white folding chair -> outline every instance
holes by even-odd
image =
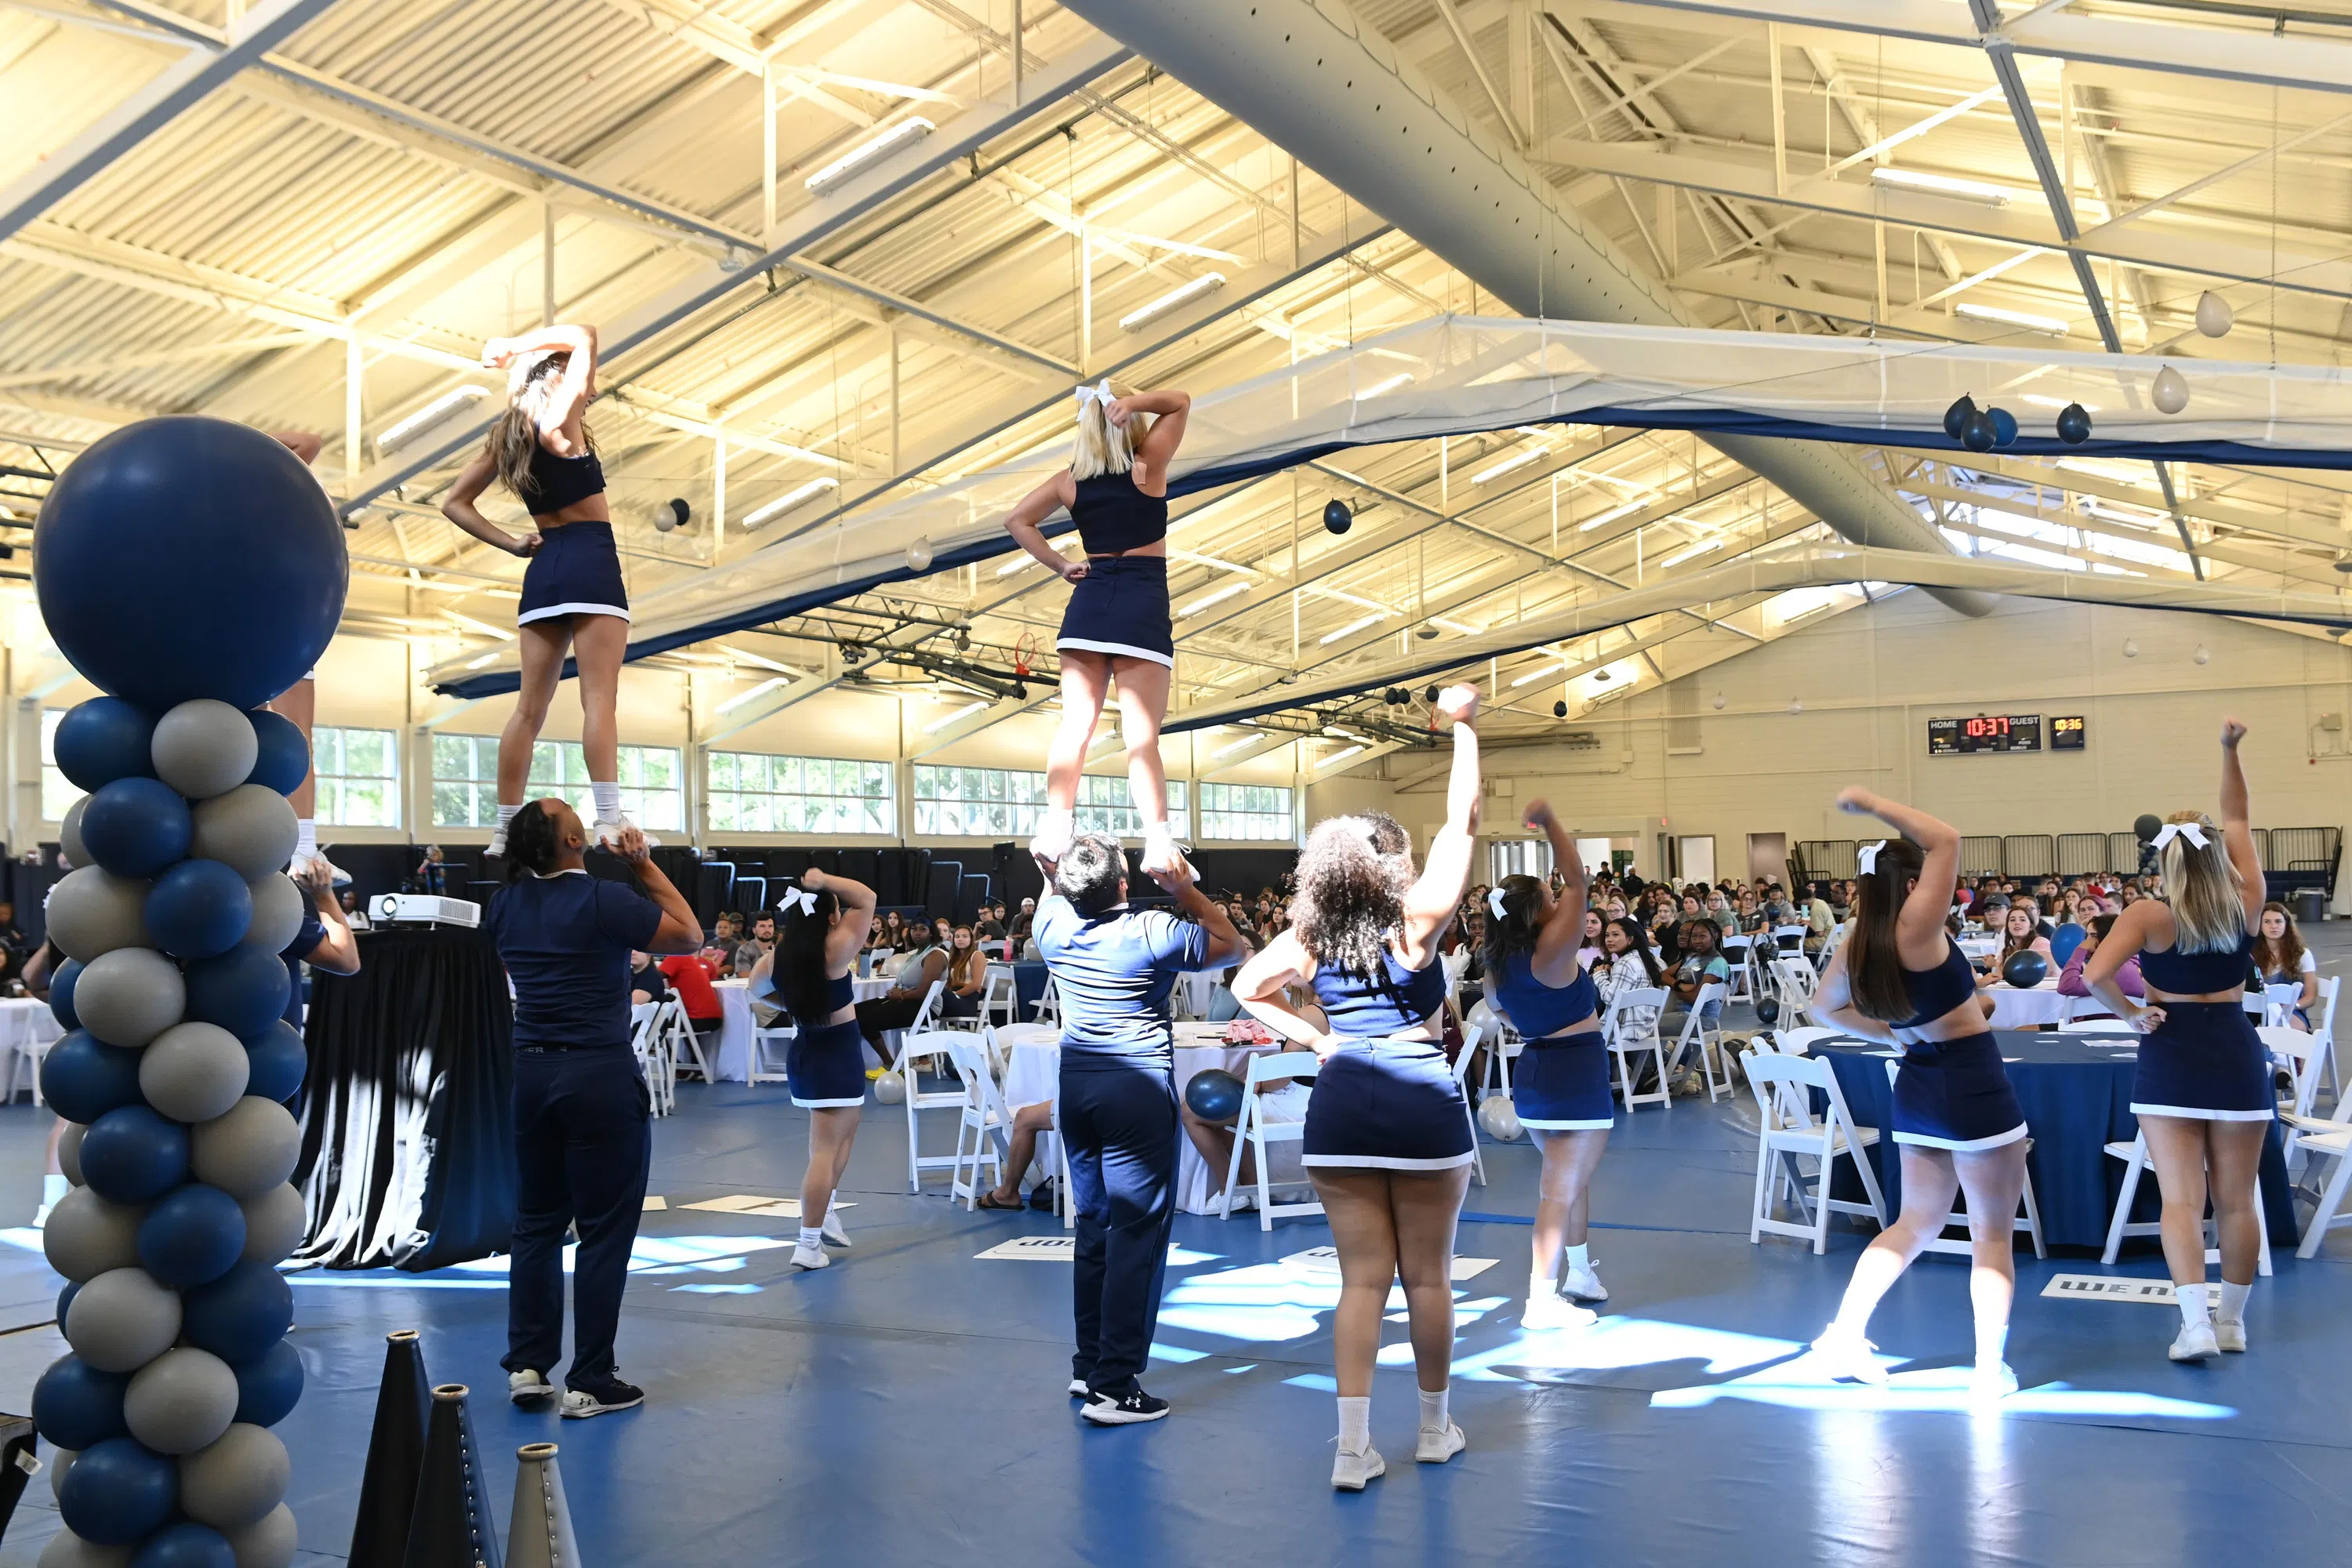
[[[1728,996],[1733,999],[1753,1001],[1756,995],[1755,975],[1751,967],[1754,940],[1751,936],[1733,934],[1723,936],[1719,946],[1729,971]]]
[[[1780,955],[1771,962],[1778,994],[1780,1018],[1802,1017],[1807,1015],[1819,984],[1819,976],[1811,964],[1800,955]]]
[[[2302,986],[2299,981],[2294,983],[2266,985],[2262,989],[2264,1005],[2263,1021],[2263,1025],[2290,1026],[2289,1022],[2301,1000]]]
[[[895,1054],[899,1042],[918,1035],[953,1026],[940,1021],[945,984],[943,978],[930,984],[916,1014],[903,1028],[884,1030],[884,1042]]]
[[[790,1045],[797,1037],[797,1026],[787,1020],[780,1020],[777,1024],[763,1027],[755,1025],[751,1037],[749,1081],[754,1085],[787,1081],[786,1057]]]
[[[920,1089],[921,1070],[927,1067],[936,1074],[954,1075],[952,1047],[970,1039],[963,1032],[940,1030],[908,1031],[903,1035],[894,1065],[901,1079],[907,1129],[908,1165],[910,1193],[921,1193],[923,1172],[955,1168],[958,1163],[954,1156],[921,1153],[919,1144],[919,1113],[954,1110],[960,1113],[967,1100],[960,1082],[954,1089],[925,1092]]]
[[[1703,984],[1678,1036],[1671,1047],[1671,1068],[1679,1068],[1691,1047],[1696,1047],[1701,1069],[1707,1085],[1711,1103],[1717,1100],[1718,1089],[1727,1091],[1731,1086],[1727,1062],[1723,1059],[1719,1012],[1727,998],[1727,987],[1724,982]],[[1710,1006],[1716,1009],[1716,1024],[1705,1023]]]
[[[1775,959],[1792,957],[1802,961],[1802,942],[1811,933],[1809,925],[1801,923],[1790,923],[1772,927],[1770,933]]]
[[[670,1071],[674,1081],[676,1072],[689,1063],[706,1084],[714,1081],[713,1071],[680,999],[674,994],[656,1005],[662,1011],[657,1022],[669,1053]]]
[[[2297,1257],[2307,1259],[2315,1256],[2332,1227],[2352,1221],[2352,1215],[2342,1214],[2348,1184],[2352,1186],[2352,1103],[2340,1099],[2331,1118],[2283,1111],[2281,1120],[2288,1124],[2287,1143],[2290,1162],[2298,1152],[2304,1158],[2305,1170],[2315,1173],[2324,1161],[2335,1162],[2326,1182],[2315,1191],[2313,1210],[2303,1230]],[[2317,1077],[2315,1060],[2312,1077]]]
[[[1071,1174],[1066,1139],[1062,1135],[1059,1120],[1061,1109],[1061,1100],[1057,1098],[1051,1105],[1054,1142],[1058,1167],[1055,1206],[1066,1229],[1075,1229],[1075,1203],[1071,1189]]]
[[[1270,1231],[1275,1218],[1300,1215],[1322,1215],[1325,1211],[1318,1200],[1276,1205],[1270,1196],[1268,1142],[1303,1141],[1305,1122],[1271,1123],[1265,1120],[1259,1086],[1268,1081],[1313,1076],[1319,1070],[1319,1058],[1310,1050],[1252,1056],[1244,1079],[1244,1103],[1221,1200],[1221,1217],[1230,1218],[1231,1202],[1244,1145],[1254,1152],[1257,1207],[1262,1231]]]
[[[2110,1265],[2116,1262],[2122,1243],[2126,1237],[2161,1236],[2160,1222],[2130,1222],[2129,1216],[2142,1173],[2152,1168],[2143,1129],[2130,1142],[2116,1142],[2104,1145],[2106,1153],[2126,1163],[2126,1176],[2113,1213],[2101,1261]],[[2267,1232],[2267,1221],[2258,1177],[2252,1200],[2260,1233],[2259,1273],[2266,1277],[2272,1274],[2272,1258]],[[2218,1246],[2207,1247],[2204,1260],[2210,1264],[2221,1261]]]
[[[1748,1050],[1740,1057],[1762,1118],[1751,1225],[1751,1245],[1767,1233],[1811,1239],[1815,1254],[1824,1253],[1831,1212],[1871,1216],[1882,1229],[1889,1223],[1874,1171],[1863,1152],[1879,1142],[1878,1130],[1855,1127],[1830,1063],[1823,1058]],[[1841,1156],[1852,1161],[1869,1202],[1858,1203],[1831,1197],[1834,1163]],[[1784,1182],[1807,1221],[1801,1224],[1773,1218],[1771,1212],[1775,1192]],[[1811,1093],[1816,1089],[1825,1093],[1826,1112],[1816,1119],[1811,1108]],[[1799,1161],[1813,1159],[1816,1169],[1808,1176]]]
[[[667,1116],[674,1107],[673,1079],[665,1041],[657,1022],[662,1010],[659,1003],[650,1002],[632,1005],[632,1050],[646,1079],[652,1111],[655,1116]]]
[[[2318,1015],[2312,1019],[2312,1034],[2322,1042],[2322,1064],[2327,1079],[2331,1098],[2340,1100],[2342,1097],[2337,1073],[2335,1027],[2341,988],[2341,977],[2328,975],[2318,982]]]
[[[1661,1035],[1659,1022],[1670,993],[1661,986],[1633,988],[1617,994],[1603,1020],[1603,1037],[1617,1068],[1618,1088],[1629,1113],[1641,1104],[1656,1103],[1672,1107],[1667,1079],[1666,1045]],[[1637,1095],[1633,1058],[1647,1052],[1654,1057],[1658,1081],[1655,1092]]]
[[[1014,975],[1009,964],[991,963],[981,1001],[980,1016],[984,1024],[1011,1026],[1018,1021]]]
[[[1474,1179],[1479,1185],[1486,1184],[1475,1114],[1470,1108],[1466,1077],[1486,1026],[1478,1017],[1479,1009],[1473,1008],[1473,1020],[1464,1025],[1464,1043],[1453,1067],[1453,1074],[1458,1088],[1462,1092],[1474,1154]]]
[[[1525,1044],[1507,1016],[1483,998],[1473,1005],[1466,1019],[1461,1021],[1466,1037],[1462,1058],[1456,1062],[1456,1076],[1467,1088],[1463,1068],[1473,1053],[1468,1042],[1469,1031],[1475,1028],[1486,1042],[1486,1053],[1482,1070],[1481,1095],[1499,1094],[1507,1099],[1511,1096],[1510,1068]]]
[[[2274,1066],[2290,1073],[2291,1088],[2279,1102],[2281,1117],[2310,1118],[2316,1095],[2323,1049],[2316,1037],[2284,1024],[2259,1026],[2256,1031]],[[2286,1154],[2291,1167],[2297,1143],[2297,1127],[2289,1120],[2286,1134]]]
[[[2026,1170],[2021,1202],[2021,1213],[2013,1219],[2012,1230],[2024,1230],[2030,1236],[2037,1259],[2046,1259],[2048,1256],[2030,1169]],[[1949,1255],[1967,1257],[1972,1255],[1972,1242],[1967,1238],[1947,1238],[1940,1232],[1925,1243],[1924,1250]],[[1969,1219],[1965,1208],[1966,1199],[1964,1192],[1957,1200],[1959,1205],[1948,1214],[1942,1228],[1967,1227]],[[1890,1059],[1885,1064],[1891,1091],[1898,1079],[1901,1062]],[[2033,1142],[2030,1136],[2022,1142],[2029,1153]]]
[[[1003,1101],[1001,1091],[989,1068],[986,1047],[967,1031],[940,1031],[959,1037],[947,1046],[950,1061],[961,1087],[961,1106],[950,1192],[950,1201],[962,1198],[969,1213],[974,1209],[980,1192],[983,1160],[994,1173],[991,1187],[1003,1184],[1004,1163],[1009,1154],[1011,1117]],[[971,1181],[964,1178],[967,1142],[970,1145]]]
[[[1057,986],[1054,978],[1049,972],[1039,999],[1034,1005],[1034,1022],[1058,1026],[1061,1022]]]

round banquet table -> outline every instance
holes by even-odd
[[[2028,1160],[2046,1242],[2051,1246],[2102,1250],[2125,1171],[2124,1163],[2105,1153],[2106,1142],[2131,1142],[2138,1130],[2129,1107],[2137,1051],[2137,1036],[1995,1030],[2005,1068],[2026,1117],[2033,1145]],[[1885,1065],[1900,1055],[1892,1047],[1846,1036],[1815,1042],[1813,1050],[1828,1058],[1856,1124],[1886,1131],[1892,1092]],[[2279,1124],[2272,1122],[2260,1167],[2261,1192],[2273,1247],[2293,1247],[2298,1238]],[[1900,1208],[1900,1156],[1889,1135],[1870,1152],[1891,1215]],[[2154,1221],[2160,1206],[2152,1173],[2140,1182],[2133,1219]],[[1862,1199],[1860,1184],[1848,1171],[1837,1182],[1837,1196]]]
[[[28,1071],[11,1071],[12,1085],[29,1089],[35,1104],[40,1104],[39,1070],[48,1047],[62,1037],[64,1031],[47,1003],[32,997],[0,998],[0,1054],[12,1059],[22,1054]]]
[[[2046,1024],[2064,1023],[2071,1015],[2071,1004],[2075,1000],[2058,992],[2055,974],[2041,984],[2031,988],[2019,988],[1999,982],[1988,989],[1995,1006],[1990,1021],[1996,1030],[2029,1029]],[[2095,1011],[2104,1011],[2104,1005],[2092,1001],[2091,1005]]]

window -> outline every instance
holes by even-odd
[[[1496,839],[1488,845],[1490,882],[1497,883],[1510,875],[1525,875],[1538,878],[1548,877],[1552,869],[1552,857],[1549,841],[1541,839]]]
[[[1296,841],[1291,790],[1287,787],[1208,783],[1201,786],[1202,838],[1214,840]]]
[[[913,830],[917,835],[977,837],[1002,839],[1034,835],[1046,800],[1045,773],[919,764],[915,767]]]
[[[40,748],[41,773],[41,814],[46,821],[62,821],[65,814],[85,793],[64,775],[56,764],[54,751],[54,732],[67,710],[44,710],[41,716]]]
[[[888,835],[895,832],[893,763],[884,762],[715,752],[709,753],[709,815],[712,832]]]
[[[320,823],[342,826],[396,827],[400,822],[396,736],[394,731],[368,729],[315,728],[312,734],[313,771],[316,783],[315,816]]]
[[[1128,779],[1123,775],[1081,776],[1076,811],[1076,831],[1139,837],[1143,831],[1142,819],[1131,804]],[[1167,784],[1171,830],[1179,838],[1190,837],[1185,782],[1172,779]]]
[[[434,824],[446,826],[492,826],[496,824],[498,738],[485,736],[436,735],[434,748]],[[684,831],[681,754],[675,749],[623,745],[616,750],[622,809],[642,828],[656,831]],[[594,807],[583,746],[571,742],[541,742],[535,743],[527,788],[531,795],[558,795],[569,801],[585,822],[593,821]]]

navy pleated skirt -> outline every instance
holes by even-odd
[[[2027,1124],[1992,1035],[1985,1034],[1945,1043],[1916,1043],[1907,1048],[1893,1088],[1892,1136],[1895,1142],[1964,1152],[1998,1147],[2027,1137]]]
[[[1615,1110],[1608,1053],[1598,1032],[1570,1037],[1529,1042],[1513,1065],[1511,1078],[1513,1105],[1523,1126],[1541,1131],[1604,1131],[1613,1126]]]
[[[1475,1152],[1465,1099],[1440,1046],[1436,1042],[1381,1038],[1349,1042],[1324,1058],[1307,1108],[1302,1141],[1302,1163],[1307,1166],[1434,1171],[1470,1163]]]
[[[786,1062],[789,1092],[793,1104],[811,1109],[861,1106],[866,1096],[863,1037],[855,1019],[845,1023],[803,1026],[788,1046]]]
[[[518,614],[518,625],[578,614],[610,616],[630,620],[626,593],[612,525],[606,521],[579,521],[541,531],[541,543],[526,566]]]
[[[2134,1113],[2203,1120],[2263,1121],[2273,1119],[2277,1107],[2269,1056],[2242,1005],[2233,1001],[2222,1003],[2159,1002],[2166,1016],[2162,1024],[2140,1040],[2131,1107]]]
[[[1056,649],[1072,649],[1147,659],[1172,668],[1174,658],[1166,557],[1130,555],[1089,559],[1087,575],[1076,583],[1056,641]]]

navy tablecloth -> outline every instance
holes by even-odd
[[[2105,1153],[2107,1142],[2131,1142],[2138,1131],[2129,1108],[2138,1041],[2135,1035],[2099,1036],[2027,1031],[1994,1031],[2009,1078],[2023,1110],[2034,1145],[2028,1159],[2046,1242],[2053,1247],[2102,1249],[2124,1175],[2124,1163]],[[1881,1129],[1884,1135],[1871,1152],[1890,1215],[1900,1209],[1900,1159],[1886,1126],[1892,1091],[1885,1069],[1893,1047],[1845,1037],[1816,1042],[1814,1050],[1829,1059],[1849,1109],[1859,1126]],[[2272,1122],[2260,1170],[2262,1194],[2273,1249],[2294,1246],[2297,1235],[2279,1123]],[[2142,1176],[2132,1218],[2153,1223],[2160,1208],[2158,1186],[2152,1169]],[[1848,1171],[1837,1183],[1837,1196],[1861,1199],[1860,1183]]]
[[[1041,1001],[1048,976],[1048,967],[1043,961],[1017,961],[1013,965],[1014,977],[1018,1023],[1036,1022],[1036,1004]]]

